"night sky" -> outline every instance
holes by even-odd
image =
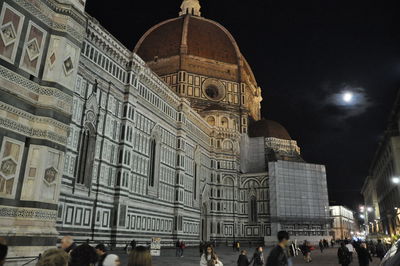
[[[364,179],[367,175],[371,161],[387,123],[389,113],[400,83],[400,18],[395,1],[354,1],[322,0],[318,1],[306,0],[302,1],[254,0],[239,1],[225,0],[200,0],[202,16],[219,22],[231,32],[249,63],[263,92],[262,113],[263,117],[278,121],[286,127],[292,138],[298,141],[304,159],[309,162],[325,164],[327,168],[330,204],[343,204],[353,208],[362,202],[360,191]],[[102,25],[128,48],[132,50],[143,33],[152,26],[166,19],[176,17],[180,9],[181,0],[123,1],[87,0],[87,12],[98,20]],[[353,92],[354,98],[350,104],[345,103],[340,96],[345,91]]]

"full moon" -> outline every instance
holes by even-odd
[[[342,97],[344,102],[349,103],[353,100],[353,94],[350,92],[345,92]]]

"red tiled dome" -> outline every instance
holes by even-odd
[[[280,139],[291,140],[292,140],[288,132],[282,125],[277,122],[270,120],[261,119],[261,120],[252,123],[249,128],[249,136],[252,137],[272,137]]]
[[[221,25],[214,21],[197,16],[186,15],[162,22],[153,27],[144,34],[137,44],[134,50],[143,60],[147,62],[157,59],[167,58],[184,54],[213,60],[231,64],[238,64],[242,56],[234,39],[230,33]]]

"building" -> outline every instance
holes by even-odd
[[[102,241],[121,245],[133,239],[147,243],[152,236],[161,237],[165,245],[181,239],[190,245],[205,239],[226,243],[237,239],[254,242],[275,241],[276,230],[287,229],[305,236],[327,236],[328,208],[325,167],[303,162],[296,140],[292,140],[285,128],[277,122],[260,119],[261,89],[232,35],[219,23],[201,17],[199,0],[184,0],[178,17],[164,21],[150,29],[138,42],[133,52],[128,50],[93,18],[84,12],[85,1],[79,0],[13,0],[2,1],[0,21],[0,143],[0,236],[6,236],[10,245],[10,256],[33,256],[54,245],[61,235],[73,235],[76,240]],[[303,202],[311,205],[300,221],[281,219],[271,213],[278,208],[291,208],[300,195],[290,196],[283,206],[270,204],[270,196],[279,200],[286,188],[280,186],[280,177],[302,183],[303,195],[316,187],[322,188]],[[292,183],[287,189],[294,190]]]
[[[383,138],[378,147],[371,164],[369,174],[365,181],[362,189],[362,193],[364,197],[365,205],[369,211],[365,211],[366,221],[370,234],[377,234],[391,236],[400,235],[400,209],[400,186],[399,182],[400,172],[400,136],[399,132],[400,122],[400,92],[396,98],[395,102],[390,115],[387,127],[383,135]]]
[[[352,239],[355,235],[358,230],[357,227],[357,223],[355,219],[354,212],[351,210],[343,206],[330,206],[330,216],[332,220],[332,226],[331,224],[330,234],[333,239],[337,240]]]

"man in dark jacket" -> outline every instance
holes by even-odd
[[[382,260],[386,253],[386,249],[381,240],[379,238],[378,240],[378,244],[376,246],[376,251],[377,257],[379,257],[381,261]]]
[[[272,249],[267,260],[266,266],[287,266],[288,264],[288,259],[285,250],[289,240],[289,236],[288,232],[284,231],[279,231],[277,236],[278,238],[278,245]]]
[[[372,262],[372,258],[371,255],[368,250],[365,243],[361,243],[360,247],[357,250],[357,252],[359,263],[360,266],[369,266],[369,263]]]
[[[239,256],[237,263],[238,266],[249,266],[250,264],[250,263],[247,256],[247,252],[246,250],[242,250],[240,255]]]
[[[107,255],[107,250],[104,244],[101,243],[99,244],[95,247],[96,251],[97,255],[98,253],[99,258],[97,266],[103,266],[103,263],[108,254]]]

